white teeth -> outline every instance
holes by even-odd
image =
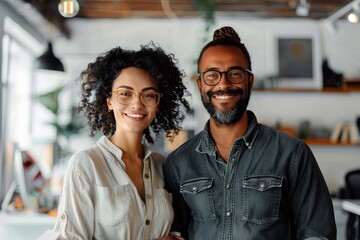
[[[137,114],[125,114],[128,116],[134,118],[143,118],[144,116],[145,115]]]
[[[215,98],[218,99],[228,99],[232,97],[233,96],[225,95],[216,95]]]

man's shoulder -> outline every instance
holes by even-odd
[[[277,139],[277,141],[284,142],[289,146],[291,145],[293,146],[297,145],[301,145],[305,144],[302,140],[294,136],[292,136],[287,133],[283,131],[281,131],[273,127],[267,126],[268,125],[259,124],[259,132],[266,136],[267,136],[268,139],[273,139],[271,140]]]
[[[171,157],[175,157],[175,156],[187,154],[193,152],[198,146],[203,134],[203,131],[201,131],[179,146],[179,147],[169,154],[168,158]]]

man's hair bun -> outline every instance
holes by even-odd
[[[226,26],[219,29],[215,30],[213,37],[213,40],[215,40],[223,38],[230,39],[232,40],[240,43],[241,41],[240,37],[239,36],[233,28],[228,26]]]

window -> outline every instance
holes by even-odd
[[[33,61],[36,56],[36,52],[43,46],[38,42],[18,24],[8,17],[4,18],[4,33],[2,37],[2,54],[1,58],[2,70],[1,82],[2,86],[1,103],[1,117],[0,162],[0,181],[2,185],[0,187],[0,200],[9,187],[13,179],[13,172],[9,170],[12,166],[11,157],[9,157],[7,146],[14,142],[18,143],[20,148],[25,149],[30,146],[31,138],[31,123],[32,101],[32,94],[33,90],[32,83],[32,67]]]

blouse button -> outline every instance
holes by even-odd
[[[61,221],[65,221],[67,218],[67,217],[66,213],[62,213],[60,217]]]
[[[145,223],[147,224],[145,225],[149,225],[150,224],[150,220],[147,219]]]
[[[149,199],[153,196],[151,194],[147,194],[147,198]]]
[[[149,174],[147,173],[143,176],[145,176],[145,178],[149,178]]]

